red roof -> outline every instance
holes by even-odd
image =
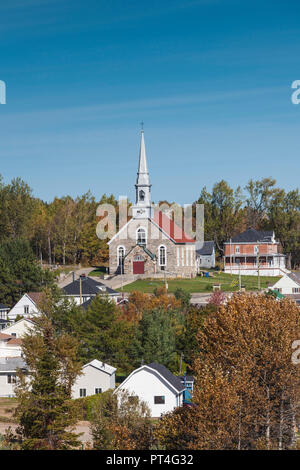
[[[177,225],[166,215],[159,211],[154,212],[153,220],[175,243],[195,243],[195,240],[186,235],[184,231]]]
[[[27,294],[36,305],[42,298],[42,294],[43,296],[42,292],[28,292]]]

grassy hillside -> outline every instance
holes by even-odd
[[[238,290],[238,275],[232,275],[221,272],[214,272],[212,277],[207,278],[205,277],[198,277],[191,279],[176,279],[168,280],[168,291],[172,293],[178,288],[181,288],[191,293],[208,292],[213,292],[213,283],[217,283],[221,284],[221,290],[228,292]],[[124,290],[127,292],[138,291],[152,293],[156,287],[160,287],[164,285],[164,281],[156,279],[143,279],[124,286]],[[254,291],[258,289],[258,281],[257,276],[241,276],[243,285],[245,286],[247,291]],[[261,288],[266,288],[270,284],[274,284],[280,277],[276,277],[260,276],[260,284]]]

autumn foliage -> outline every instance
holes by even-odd
[[[243,293],[234,295],[227,303],[205,318],[197,336],[198,349],[194,365],[196,383],[193,400],[195,406],[191,408],[182,408],[165,416],[160,422],[156,430],[156,436],[167,449],[182,448],[195,449],[281,449],[295,447],[297,425],[299,410],[299,388],[300,368],[291,361],[293,340],[300,339],[300,322],[299,309],[295,303],[286,299],[279,301],[263,294],[253,295]]]

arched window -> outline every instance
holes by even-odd
[[[139,199],[140,201],[144,201],[145,199],[145,192],[142,190],[140,190],[139,193]]]
[[[159,247],[159,265],[162,266],[166,266],[166,247],[162,245],[162,246]]]
[[[146,233],[145,229],[141,228],[140,227],[137,231],[137,244],[144,246],[146,246]]]
[[[118,249],[117,253],[118,259],[118,266],[121,271],[121,273],[124,273],[124,264],[125,252],[125,248],[123,246],[119,246]]]

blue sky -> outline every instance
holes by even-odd
[[[280,186],[288,190],[298,186],[300,145],[299,133],[300,107],[291,103],[291,83],[300,77],[300,6],[298,1],[196,0],[113,0],[12,0],[0,3],[0,78],[7,84],[7,105],[0,105],[0,171],[6,182],[19,175],[33,188],[34,195],[49,201],[55,196],[82,194],[90,189],[97,198],[104,193],[133,197],[138,158],[140,122],[144,120],[147,155],[151,178],[153,200],[165,199],[188,204],[196,199],[204,185],[210,189],[215,182],[225,178],[233,187],[244,186],[250,178],[274,177]]]

